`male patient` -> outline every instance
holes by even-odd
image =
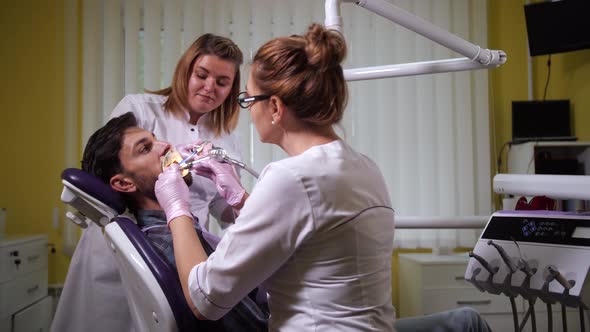
[[[170,144],[156,139],[152,133],[138,127],[136,119],[132,113],[127,113],[119,117],[112,119],[90,137],[84,151],[82,163],[83,170],[97,177],[112,187],[116,191],[121,192],[129,210],[135,215],[138,225],[157,249],[176,270],[176,265],[173,253],[172,236],[166,222],[166,217],[155,196],[154,186],[158,176],[162,171],[161,166],[161,158],[172,148]],[[268,311],[264,305],[259,306],[253,299],[255,291],[251,296],[247,296],[231,311],[217,322],[212,323],[218,325],[220,330],[235,331],[256,331],[267,330]],[[199,223],[195,217],[194,226],[208,254],[212,253],[217,243],[214,235],[208,233],[200,227]]]
[[[114,118],[91,136],[85,149],[82,164],[83,170],[96,176],[116,190],[122,193],[129,209],[135,216],[139,225],[154,245],[159,250],[172,266],[176,268],[173,252],[172,237],[167,225],[165,216],[155,196],[154,186],[158,176],[161,172],[161,159],[172,147],[168,143],[159,141],[150,133],[138,127],[133,113],[127,113],[117,118]],[[430,315],[400,319],[395,322],[395,327],[398,332],[462,331],[467,332],[477,331],[484,332],[490,331],[489,327],[477,312],[468,307]],[[263,306],[258,306],[253,299],[255,291],[251,296],[247,296],[226,315],[216,323],[221,324],[220,330],[235,331],[267,331],[268,310]],[[200,228],[199,223],[195,219],[194,226],[208,255],[216,244],[209,241],[213,236]]]

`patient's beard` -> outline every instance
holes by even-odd
[[[136,186],[139,192],[148,198],[156,202],[157,202],[157,199],[155,193],[155,182],[157,181],[157,177],[151,177],[145,176],[137,175],[135,176]]]

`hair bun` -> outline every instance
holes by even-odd
[[[328,30],[319,24],[315,23],[309,27],[307,32],[304,36],[306,44],[305,45],[305,50],[309,64],[323,72],[331,68],[339,66],[346,56],[346,44],[344,39],[340,32],[333,30]]]

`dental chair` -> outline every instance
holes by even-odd
[[[117,262],[135,326],[140,331],[209,331],[220,330],[213,322],[198,320],[193,314],[186,302],[177,273],[153,246],[134,221],[122,215],[126,209],[122,196],[97,178],[79,169],[69,168],[62,172],[63,189],[61,200],[75,208],[78,212],[68,212],[67,216],[82,228],[86,228],[91,221],[104,228],[105,239],[112,250]]]

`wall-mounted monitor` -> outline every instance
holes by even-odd
[[[590,0],[562,0],[560,1],[547,1],[528,4],[524,6],[525,17],[528,37],[530,55],[533,56],[564,52],[590,48]]]

